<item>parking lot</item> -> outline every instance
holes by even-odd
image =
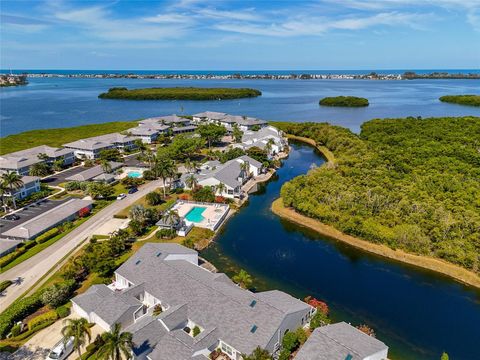
[[[42,201],[35,205],[30,205],[26,207],[22,210],[15,213],[17,215],[21,218],[17,220],[12,220],[0,219],[0,233],[7,231],[16,226],[20,225],[25,222],[65,202],[71,198],[67,198],[62,200],[52,200],[46,199]]]
[[[77,174],[87,169],[87,168],[82,166],[78,166],[64,171],[60,173],[50,176],[42,180],[42,183],[44,183],[47,185],[53,186],[57,186],[62,183],[66,182],[66,178]]]

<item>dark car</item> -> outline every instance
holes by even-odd
[[[133,187],[128,190],[128,194],[132,194],[138,191],[137,187]]]
[[[9,220],[16,221],[14,220],[18,220],[21,218],[18,215],[14,214],[9,214],[11,215],[6,215],[4,218],[4,219]]]

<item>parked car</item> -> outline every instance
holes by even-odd
[[[9,220],[16,221],[14,220],[18,220],[21,218],[18,215],[14,214],[8,214],[10,215],[6,215],[4,218],[4,219]]]
[[[48,360],[63,360],[67,358],[73,351],[74,338],[70,337],[67,341],[64,341],[64,339],[60,340],[53,348],[45,359]]]
[[[125,198],[126,198],[126,194],[122,193],[117,196],[117,200],[121,200]]]
[[[138,191],[137,187],[132,187],[128,190],[128,194],[132,194]]]

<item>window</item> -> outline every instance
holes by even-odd
[[[253,325],[250,331],[251,333],[255,333],[258,328],[256,325]]]
[[[233,353],[233,349],[228,345],[222,342],[221,347],[222,351],[228,354],[228,355],[232,355]]]

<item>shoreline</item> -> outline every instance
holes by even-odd
[[[279,198],[272,203],[271,208],[272,212],[279,217],[315,231],[322,235],[334,240],[344,243],[372,254],[427,270],[435,272],[449,277],[463,284],[471,286],[480,289],[480,277],[474,273],[458,266],[436,258],[411,254],[400,250],[394,250],[385,245],[377,244],[348,235],[338,230],[331,226],[314,219],[301,214],[290,208],[285,207],[281,198]]]
[[[306,143],[316,148],[328,162],[328,165],[334,165],[336,161],[334,154],[326,147],[321,145],[317,145],[316,141],[312,139],[305,137],[298,136],[289,134],[286,134],[286,137],[289,139]]]

